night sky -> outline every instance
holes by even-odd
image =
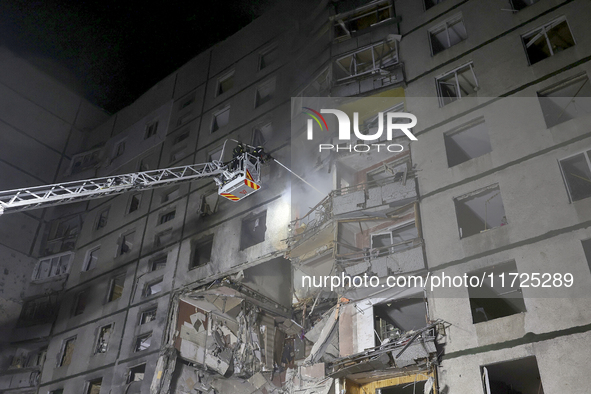
[[[157,2],[117,0],[89,1],[79,0],[0,0],[0,42],[102,108],[113,113],[130,104],[152,86],[198,54],[244,27],[273,4],[276,0],[174,1],[161,1]]]

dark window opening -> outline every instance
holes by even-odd
[[[58,310],[59,305],[54,296],[44,296],[26,301],[23,306],[21,312],[17,325],[19,327],[33,326],[50,322],[54,320]]]
[[[462,17],[456,17],[451,20],[447,21],[443,24],[434,28],[429,32],[431,44],[432,54],[435,55],[440,52],[455,45],[464,40],[467,39],[467,33]]]
[[[149,348],[151,344],[151,341],[152,333],[148,333],[137,337],[135,341],[134,347],[134,351],[137,352],[145,350]]]
[[[175,218],[176,210],[174,210],[165,213],[161,215],[159,220],[159,224],[163,224],[174,219]]]
[[[168,189],[163,195],[162,198],[162,203],[163,203],[174,200],[175,199],[179,196],[179,186]]]
[[[408,299],[394,300],[373,306],[375,331],[376,337],[376,345],[383,343],[386,339],[395,340],[408,331],[422,328],[426,326],[426,306],[424,300],[420,298],[410,298]]]
[[[173,239],[173,234],[172,227],[168,229],[163,231],[156,234],[154,242],[155,247],[160,247],[169,244]]]
[[[591,197],[591,150],[559,161],[563,176],[571,202],[572,202]]]
[[[151,262],[150,271],[156,271],[165,268],[167,263],[167,256],[162,256],[157,258]]]
[[[109,213],[109,209],[108,208],[102,211],[101,211],[97,218],[97,220],[95,226],[95,230],[101,229],[107,225],[108,217]]]
[[[482,190],[476,191],[467,195],[457,198],[454,200],[460,238],[464,238],[487,231],[488,230],[508,224],[504,209],[503,203],[498,185],[493,185]]]
[[[443,2],[445,0],[424,0],[425,5],[425,9],[427,10],[438,4]]]
[[[555,55],[555,54],[575,45],[574,39],[567,22],[564,18],[560,18],[539,28],[532,32],[522,36],[522,40],[525,47],[530,66],[542,60]]]
[[[444,134],[444,140],[447,154],[448,166],[451,167],[481,156],[492,151],[488,133],[488,129],[486,123],[482,120],[477,123],[466,126],[452,132]]]
[[[124,154],[126,146],[125,145],[125,141],[121,142],[117,145],[115,154],[115,158],[122,156]]]
[[[538,92],[538,97],[547,127],[549,128],[572,119],[586,115],[591,114],[591,83],[586,75],[573,78],[563,82],[558,85],[544,91]]]
[[[201,241],[193,246],[193,254],[190,265],[189,269],[200,267],[206,265],[211,261],[211,257],[213,242],[213,236],[209,236],[205,241]]]
[[[227,125],[229,121],[230,108],[228,107],[223,110],[213,115],[213,120],[211,130],[212,133]]]
[[[141,200],[141,195],[140,193],[136,193],[131,196],[130,199],[128,211],[128,213],[131,213],[135,211],[139,208]]]
[[[591,239],[587,239],[582,241],[582,244],[586,260],[589,267],[590,273],[591,271]]]
[[[271,100],[274,94],[275,90],[275,80],[270,80],[258,87],[256,93],[255,104],[255,108]]]
[[[510,3],[512,7],[512,10],[517,11],[519,11],[538,2],[539,0],[510,0]]]
[[[242,227],[240,243],[240,250],[243,250],[247,248],[260,243],[265,240],[266,225],[266,211],[261,214],[255,216],[242,221]]]
[[[258,146],[262,146],[268,141],[272,138],[273,130],[272,123],[268,123],[261,126],[255,127],[253,131],[252,145],[256,147]]]
[[[140,321],[139,325],[142,325],[150,322],[155,320],[156,318],[157,308],[152,308],[141,313],[140,317]]]
[[[113,329],[113,325],[109,324],[100,328],[95,351],[95,354],[106,353],[108,349],[109,340]]]
[[[88,301],[88,290],[82,290],[75,295],[73,312],[73,316],[76,316],[81,314],[84,312],[86,305]]]
[[[175,145],[185,140],[189,137],[190,133],[189,131],[185,131],[174,139],[173,144],[174,145]]]
[[[218,80],[218,84],[217,95],[220,95],[230,90],[234,85],[234,74],[232,73],[227,75],[226,75]]]
[[[535,356],[530,356],[525,358],[488,365],[481,367],[481,374],[484,394],[544,394],[544,392],[536,358]]]
[[[447,73],[436,79],[437,87],[437,91],[440,103],[440,106],[444,106],[460,99],[474,94],[478,91],[479,87],[473,67],[472,63],[471,63]]]
[[[142,364],[137,366],[136,366],[129,369],[127,383],[129,383],[137,381],[143,381],[146,367],[146,364]]]
[[[108,302],[114,301],[122,297],[123,292],[124,288],[125,276],[124,274],[116,277],[111,280],[111,281],[108,298]]]
[[[158,121],[155,121],[146,126],[145,139],[147,139],[155,135],[156,135],[158,127]]]
[[[261,70],[269,66],[275,62],[277,60],[278,56],[278,52],[277,47],[273,47],[260,55],[259,64],[259,70]]]
[[[179,110],[181,110],[187,107],[193,103],[194,101],[194,96],[184,101],[180,104]]]
[[[382,388],[376,390],[376,394],[414,394],[423,393],[424,391],[425,381],[418,381],[408,384],[402,384],[390,387]]]
[[[128,253],[132,250],[135,231],[133,231],[126,234],[122,235],[120,244],[119,255],[123,255]]]
[[[515,262],[513,261],[470,273],[469,276],[476,276],[481,279],[486,273],[484,281],[481,286],[476,287],[468,286],[468,291],[473,321],[474,324],[508,316],[519,313],[526,312],[525,305],[521,289],[519,285],[519,280],[514,280],[518,274]]]

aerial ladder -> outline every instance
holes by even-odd
[[[251,147],[252,151],[245,149],[228,162],[213,160],[207,163],[187,165],[171,168],[161,169],[83,180],[17,189],[0,192],[0,214],[16,212],[94,199],[124,193],[130,191],[138,191],[187,182],[205,178],[212,178],[218,187],[218,194],[227,199],[234,202],[239,201],[257,191],[261,189],[261,165],[272,160],[276,162],[307,184],[314,187],[271,156],[265,153],[263,149]],[[225,147],[225,142],[220,158],[222,158]]]

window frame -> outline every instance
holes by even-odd
[[[128,201],[126,209],[126,215],[130,214],[139,210],[141,206],[142,194],[141,192],[137,192],[130,195]],[[133,210],[131,210],[134,196],[135,197],[137,197],[138,203],[137,202],[137,207]]]
[[[276,79],[277,78],[273,77],[257,85],[255,92],[254,105],[255,109],[260,107],[273,99],[276,91]],[[270,93],[265,96],[260,96],[260,89],[270,88]]]
[[[257,68],[257,71],[261,71],[274,64],[273,63],[278,60],[276,59],[270,63],[263,66],[263,63],[264,57],[279,49],[277,44],[274,44],[259,52]]]
[[[394,12],[393,2],[389,0],[382,0],[375,3],[359,7],[351,11],[341,13],[335,16],[332,21],[332,39],[338,41],[347,39],[353,37],[352,33],[357,33],[361,31],[367,30],[391,20],[395,17]],[[390,10],[388,18],[370,25],[368,27],[358,30],[352,31],[348,25],[351,22],[355,20],[361,19],[371,14],[385,10],[386,9]],[[346,34],[337,36],[336,31],[338,25]]]
[[[241,223],[240,246],[240,251],[243,251],[249,248],[259,244],[264,243],[267,239],[266,235],[268,228],[266,222],[267,214],[267,210],[258,213],[251,216],[248,216],[242,219]],[[262,240],[258,242],[249,244],[245,247],[244,236],[244,231],[246,222],[251,222],[259,219],[264,217],[264,227],[265,227]]]
[[[126,273],[122,273],[112,277],[109,282],[109,289],[107,295],[107,303],[110,303],[119,300],[123,297],[123,293],[125,289],[125,285]],[[120,278],[123,278],[121,293],[120,297],[115,298],[114,297],[113,299],[116,282],[116,280]]]
[[[145,127],[145,129],[144,140],[148,139],[156,135],[158,130],[159,122],[158,120],[153,120],[155,121],[148,122]]]
[[[231,70],[231,71],[225,73],[221,76],[217,78],[215,97],[219,97],[219,96],[223,95],[233,89],[234,87],[235,79],[234,81],[235,74],[235,70]],[[221,88],[223,83],[227,81],[229,79],[233,79],[231,87],[221,92],[220,91]]]
[[[591,152],[591,147],[589,149],[581,151],[557,160],[563,181],[571,204],[577,201],[585,200],[591,197],[591,195],[575,200],[573,200],[571,193],[571,189],[569,185],[561,163],[563,161],[577,156],[583,154],[586,160],[587,165],[590,172],[591,170]]]
[[[417,237],[412,239],[419,239],[419,231],[417,227],[416,221],[414,219],[410,219],[401,223],[396,224],[378,232],[370,234],[370,247],[373,251],[374,247],[374,236],[386,235],[390,235],[391,246],[390,244],[387,249],[383,249],[383,252],[378,254],[380,257],[387,254],[394,254],[406,251],[412,249],[414,242],[406,241],[405,244],[411,244],[403,249],[394,251],[392,248],[396,246],[393,241],[394,234],[393,233],[406,227],[414,226],[417,230]]]
[[[133,346],[133,352],[136,353],[143,352],[147,350],[152,346],[152,342],[153,332],[151,331],[149,332],[138,335],[134,337]],[[150,338],[150,343],[146,349],[139,349],[138,351],[138,342],[143,339],[148,339],[146,338]]]
[[[140,311],[137,325],[140,326],[151,323],[151,322],[156,321],[157,311],[157,306],[154,306],[141,311]],[[154,314],[154,318],[152,320],[148,321],[144,321],[145,316],[147,316],[152,313]]]
[[[428,34],[430,49],[431,56],[433,57],[458,44],[468,39],[468,32],[464,21],[463,14],[459,13],[447,19],[432,27],[428,30]],[[462,24],[464,29],[466,32],[466,38],[464,38],[452,45],[450,36],[449,31],[450,27],[458,23]],[[436,53],[434,52],[433,41],[432,37],[435,33],[439,33],[442,29],[446,31],[447,44],[450,46],[446,46],[442,49]]]
[[[474,65],[472,61],[470,61],[447,72],[436,77],[435,78],[438,99],[440,108],[441,108],[456,101],[462,100],[461,89],[458,77],[458,72],[464,68],[469,67],[473,77],[476,84],[474,88],[476,93],[480,87],[474,69]],[[440,84],[440,80],[454,73],[455,81],[455,87],[459,95],[455,96],[456,99],[446,104],[444,103],[443,99],[443,95]]]
[[[74,296],[74,301],[72,307],[71,316],[73,317],[82,315],[84,312],[88,303],[88,295],[91,289],[87,288],[77,292]],[[84,306],[80,312],[78,312],[79,310],[79,303],[81,299],[81,297],[85,297],[84,302]]]
[[[73,336],[63,340],[58,361],[58,365],[57,366],[58,368],[71,365],[71,358],[68,364],[64,364],[68,343],[73,343],[72,355],[75,350],[76,346],[75,345],[77,340],[77,336]]]
[[[110,206],[106,208],[105,208],[100,211],[96,217],[95,223],[94,226],[94,231],[97,231],[107,226],[110,208]],[[102,215],[105,214],[105,216]]]
[[[212,134],[225,127],[230,123],[230,114],[231,106],[227,105],[222,108],[212,113],[212,116],[210,128],[210,134]],[[224,112],[228,112],[228,119],[227,123],[223,125],[217,125],[217,120],[218,116],[224,113]],[[213,128],[216,124],[218,128]]]
[[[364,75],[373,74],[378,70],[380,70],[385,67],[389,67],[394,65],[399,64],[399,49],[397,39],[389,40],[386,38],[380,42],[359,48],[352,52],[338,58],[334,62],[335,66],[346,74],[350,74],[348,76],[336,79],[337,84],[354,78],[358,78]],[[372,58],[372,68],[365,71],[357,72],[357,62],[355,55],[366,51],[371,48]],[[374,48],[388,44],[389,43],[394,43],[394,50],[391,50],[382,55],[382,58],[389,55],[390,53],[395,52],[395,56],[393,56],[393,61],[379,67],[375,66],[381,64],[382,60],[376,58]],[[352,57],[350,68],[355,63],[355,73],[351,73],[339,62],[342,60],[347,58]]]
[[[96,335],[96,339],[94,343],[95,347],[94,348],[93,355],[100,354],[105,354],[108,352],[109,348],[109,344],[110,338],[114,331],[115,325],[115,323],[110,323],[99,327]],[[104,351],[100,351],[100,347],[101,333],[103,329],[109,327],[110,327],[110,333],[108,338],[105,344],[105,349]]]
[[[520,36],[522,44],[524,48],[527,60],[528,60],[528,65],[531,66],[540,62],[541,61],[555,56],[555,54],[547,34],[548,29],[558,26],[561,22],[566,22],[566,24],[573,41],[573,45],[571,47],[565,48],[565,50],[572,47],[577,45],[577,42],[566,16],[563,15],[559,17],[552,20],[525,33]],[[544,58],[532,63],[529,56],[528,49],[536,40],[533,40],[541,34],[545,37],[546,44],[550,52],[550,56]],[[531,36],[526,43],[526,36],[530,36]],[[539,32],[538,34],[533,34]]]
[[[207,266],[212,260],[214,236],[215,235],[211,234],[200,238],[192,243],[191,248],[191,258],[189,264],[188,270],[190,271],[202,267]],[[198,249],[202,248],[210,243],[211,245],[209,252],[209,260],[204,264],[198,265],[194,264],[194,262]]]

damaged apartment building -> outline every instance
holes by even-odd
[[[232,393],[265,394],[540,394],[585,392],[586,349],[591,340],[591,131],[591,31],[587,21],[591,6],[586,0],[329,0],[313,2],[281,1],[245,28],[197,56],[111,117],[6,51],[2,56],[0,85],[7,104],[0,109],[3,128],[15,137],[1,147],[2,190],[105,177],[218,161],[231,162],[236,141],[262,147],[307,183],[273,160],[260,166],[260,189],[236,203],[224,197],[209,177],[19,213],[0,214],[0,248],[5,278],[2,284],[2,347],[0,351],[0,394]],[[336,117],[325,114],[327,130],[315,128],[313,141],[307,140],[308,109],[335,108],[349,114],[357,112],[359,132],[372,135],[380,126],[379,113],[408,112],[416,115],[415,142],[397,132],[376,142],[401,145],[401,151],[355,152],[336,140]],[[468,274],[482,279],[482,286],[430,287],[428,278]],[[423,278],[400,287],[386,285],[391,278]],[[346,282],[365,276],[373,278],[368,287]],[[325,277],[341,278],[338,284],[318,282]],[[321,142],[341,149],[317,151]],[[500,286],[499,277],[521,279]]]

